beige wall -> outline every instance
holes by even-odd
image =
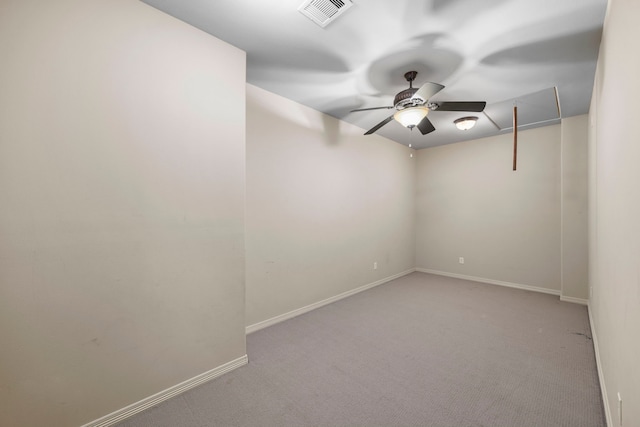
[[[640,111],[640,56],[630,47],[640,36],[637,18],[640,14],[640,3],[635,0],[610,0],[601,46],[589,120],[589,200],[589,282],[592,289],[591,309],[595,327],[606,394],[606,401],[612,420],[611,426],[637,426],[640,422],[640,177],[640,128],[636,125]],[[623,400],[623,415],[621,424],[618,413],[618,392]]]
[[[561,145],[562,193],[561,200],[562,208],[562,298],[570,300],[574,299],[585,301],[589,299],[588,286],[587,198],[587,149],[588,117],[583,115],[563,119],[561,127],[562,140]]]
[[[0,304],[0,426],[71,426],[83,424],[244,355],[243,223],[244,219],[245,53],[134,0],[59,1],[11,0],[0,3]]]
[[[512,171],[513,142],[511,134],[469,141],[418,151],[417,217],[416,228],[416,267],[424,269],[528,286],[556,292],[560,291],[561,277],[560,248],[560,124],[518,132],[518,171]],[[459,257],[464,257],[465,264],[459,264]]]
[[[415,158],[409,157],[413,150],[376,135],[364,136],[363,130],[256,87],[247,85],[247,203],[246,236],[247,270],[246,296],[247,302],[247,326],[255,324],[405,271],[414,267],[414,218]],[[372,270],[377,260],[378,270]]]

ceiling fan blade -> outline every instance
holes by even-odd
[[[438,104],[437,110],[444,111],[459,111],[478,112],[482,112],[486,106],[486,102],[442,102]]]
[[[375,132],[383,126],[385,125],[394,119],[394,115],[392,115],[390,116],[381,122],[379,123],[364,134],[364,135],[368,135],[373,133]]]
[[[376,107],[368,108],[356,109],[349,111],[352,112],[367,111],[371,110],[384,109],[390,109],[395,108],[392,106],[385,106],[381,107]]]
[[[444,88],[445,86],[436,83],[428,82],[420,87],[414,94],[411,99],[420,98],[427,101],[433,96]]]
[[[434,126],[430,120],[425,116],[422,120],[417,126],[417,127],[422,134],[423,135],[425,135],[436,130]]]

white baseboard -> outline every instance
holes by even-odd
[[[82,426],[83,427],[104,427],[111,426],[133,415],[143,411],[197,386],[216,378],[248,363],[248,357],[245,355],[197,376],[173,386],[169,388],[98,419]]]
[[[416,271],[421,272],[456,278],[490,284],[520,289],[537,292],[554,295],[560,295],[560,291],[551,289],[538,287],[527,285],[497,280],[459,274],[421,268],[416,268]]]
[[[588,306],[589,301],[586,299],[572,297],[562,296],[561,294],[560,299],[561,301],[579,304],[582,305]]]
[[[321,307],[374,287],[388,282],[411,273],[415,271],[415,269],[410,269],[405,271],[385,278],[359,287],[332,297],[326,299],[303,307],[274,317],[248,326],[246,328],[246,335],[273,325],[284,321],[308,312]]]
[[[607,394],[604,376],[601,361],[598,341],[596,331],[592,314],[591,306],[588,304],[588,312],[594,350],[596,361],[597,369],[604,409],[607,426],[613,426],[611,411]]]

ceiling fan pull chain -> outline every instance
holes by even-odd
[[[410,130],[411,131],[409,137],[409,148],[412,148],[412,141],[411,143],[413,136],[413,130],[415,126],[413,127],[411,127]],[[413,153],[410,153],[410,158],[413,158]]]

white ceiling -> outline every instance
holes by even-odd
[[[149,4],[213,35],[247,52],[247,82],[356,125],[366,131],[390,115],[394,110],[349,113],[351,109],[392,105],[394,94],[409,87],[403,76],[406,71],[418,71],[415,88],[428,81],[446,85],[444,89],[433,97],[431,101],[487,101],[485,113],[464,113],[433,111],[428,115],[437,130],[426,135],[408,129],[393,120],[376,133],[415,148],[423,148],[503,133],[511,131],[503,124],[509,122],[513,104],[518,105],[519,123],[529,127],[558,123],[557,95],[562,118],[588,112],[606,4],[605,0],[353,0],[354,5],[326,27],[322,28],[297,11],[303,0],[258,1],[254,0],[143,0]],[[467,114],[479,116],[478,125],[470,131],[458,131],[452,121]]]

